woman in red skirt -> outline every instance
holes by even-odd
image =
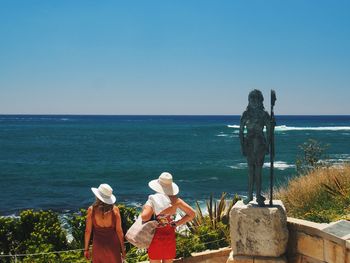
[[[165,172],[160,175],[158,179],[149,182],[149,187],[156,192],[156,194],[150,195],[142,211],[141,216],[143,221],[149,221],[154,215],[158,222],[158,227],[157,227],[152,241],[148,249],[148,255],[151,263],[172,263],[176,255],[176,240],[175,231],[176,227],[186,223],[187,222],[192,220],[195,216],[195,211],[185,202],[176,196],[178,194],[179,190],[178,186],[173,182],[172,174]],[[175,216],[177,209],[182,210],[185,214],[180,220],[174,221]]]
[[[121,223],[121,218],[119,208],[114,205],[116,199],[112,192],[112,188],[107,184],[102,184],[97,188],[91,188],[96,197],[96,202],[88,208],[87,213],[85,236],[85,246],[84,255],[89,261],[91,258],[89,246],[92,231],[93,233],[92,259],[93,263],[122,263],[122,258],[125,258],[124,238]]]

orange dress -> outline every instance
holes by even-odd
[[[112,227],[101,227],[97,225],[95,217],[94,208],[92,212],[93,232],[93,237],[92,260],[93,263],[122,263],[121,252],[121,247],[119,239],[116,232],[116,217],[113,210],[112,213]]]
[[[148,255],[150,259],[155,260],[159,260],[174,259],[176,255],[176,241],[175,228],[168,223],[172,221],[172,219],[170,215],[165,216],[160,215],[156,217],[159,223],[159,227],[157,227],[154,236],[150,245],[148,249]]]

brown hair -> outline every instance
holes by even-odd
[[[103,215],[106,213],[111,211],[112,209],[113,211],[114,204],[107,204],[103,202],[97,198],[96,197],[96,201],[92,204],[93,208],[95,208],[99,210],[99,211],[102,212],[102,216]]]

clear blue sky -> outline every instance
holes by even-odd
[[[269,109],[268,93],[271,88],[277,92],[276,114],[350,114],[350,1],[295,0],[291,1],[249,0],[206,1],[200,0],[95,1],[77,0],[43,1],[25,0],[2,0],[0,6],[0,114],[241,114],[246,107],[248,92],[255,88],[262,90],[266,98],[265,105]]]

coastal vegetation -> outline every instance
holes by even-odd
[[[83,257],[83,249],[86,214],[86,209],[81,209],[76,213],[71,214],[64,228],[57,212],[49,211],[43,211],[25,210],[20,213],[18,217],[0,217],[0,256],[9,255],[14,255],[7,257],[1,257],[1,262],[36,262],[40,263],[55,262],[87,262]],[[220,199],[217,202],[211,195],[207,203],[207,209],[204,213],[197,202],[197,214],[196,219],[185,227],[177,231],[177,257],[188,257],[193,252],[197,252],[209,249],[215,249],[229,245],[229,239],[228,212],[238,199],[237,194],[230,200],[226,199],[226,193],[223,193]],[[139,211],[135,208],[122,205],[118,205],[121,213],[123,223],[122,227],[124,232],[130,227]],[[147,254],[145,250],[141,250],[134,247],[130,244],[126,242],[127,254],[127,262],[136,262],[147,260]],[[72,237],[70,243],[66,240],[69,233]]]
[[[296,164],[297,176],[289,180],[287,184],[277,189],[275,194],[276,198],[282,200],[286,208],[288,216],[312,221],[322,223],[327,223],[342,219],[350,220],[350,163],[345,163],[338,165],[333,165],[327,158],[326,151],[329,147],[329,144],[323,144],[313,139],[310,139],[299,146],[300,152],[297,157]]]
[[[324,144],[314,139],[308,139],[307,141],[300,145],[298,147],[300,151],[296,159],[296,171],[298,175],[304,175],[310,172],[315,169],[328,166],[331,164],[327,161],[328,157],[327,158],[326,152],[330,145],[328,144]]]
[[[288,216],[322,223],[327,223],[342,219],[346,219],[350,220],[350,164],[344,164],[343,166],[321,167],[312,170],[308,173],[294,178],[290,180],[287,185],[277,190],[276,194],[276,198],[282,200],[286,208]]]

